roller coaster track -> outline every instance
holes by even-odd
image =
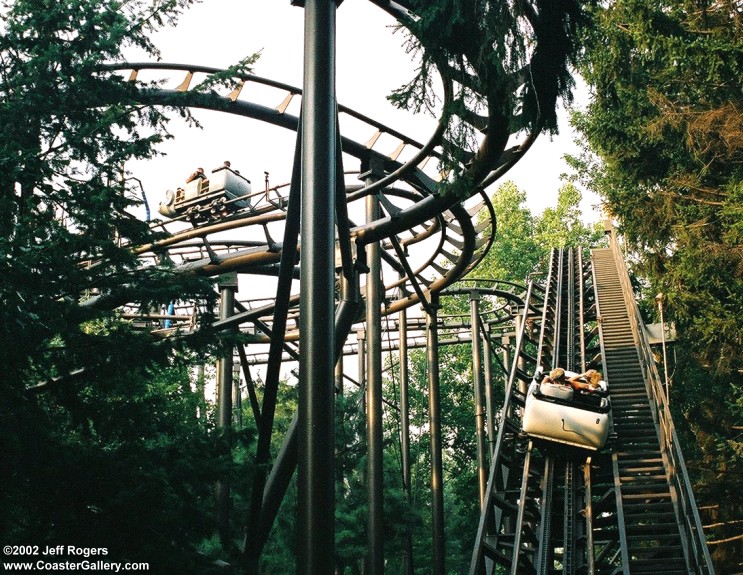
[[[487,305],[479,311],[480,323],[493,333],[512,331],[513,309],[523,306],[523,299],[526,288],[522,285],[506,281],[472,278],[458,281],[444,290],[441,296],[467,296],[474,293],[487,300]],[[439,345],[444,346],[471,343],[471,314],[442,314],[437,319],[437,324],[441,334]],[[409,349],[426,347],[426,338],[424,332],[426,328],[426,317],[406,317],[407,345]],[[399,350],[399,334],[402,329],[399,319],[393,318],[391,313],[385,311],[381,328],[387,334],[383,339],[383,352]],[[245,353],[248,365],[263,365],[267,363],[268,357],[265,350]],[[343,356],[358,356],[360,344],[350,336],[343,348]],[[161,322],[177,316],[148,316]],[[363,325],[354,326],[356,333],[364,333]],[[184,305],[181,319],[186,316],[189,308]],[[284,354],[283,360],[292,361],[291,354]],[[132,315],[132,319],[142,319],[142,315]],[[264,342],[262,337],[255,342]],[[494,347],[502,346],[493,342]]]
[[[476,151],[458,150],[463,163],[455,175],[447,174],[443,181],[425,172],[426,165],[437,163],[443,147],[454,146],[444,137],[452,117],[443,112],[429,140],[422,144],[343,106],[336,106],[336,126],[342,126],[341,115],[366,128],[369,138],[361,143],[336,132],[335,158],[324,158],[335,165],[335,206],[327,212],[335,221],[336,251],[336,309],[333,333],[314,328],[303,332],[304,349],[310,349],[307,342],[334,341],[333,357],[337,361],[353,324],[359,320],[365,293],[368,307],[389,314],[419,303],[427,307],[434,296],[475,267],[486,254],[495,233],[495,216],[484,190],[523,156],[543,129],[542,118],[534,117],[521,143],[506,150],[511,126],[523,125],[508,118],[521,112],[518,103],[506,111],[506,102],[490,96],[517,93],[532,77],[517,70],[496,93],[487,74],[475,79],[474,87],[466,87],[472,98],[486,104],[490,117],[479,117],[474,110],[460,111],[460,121],[481,135]],[[166,237],[146,246],[131,246],[147,266],[169,260],[175,273],[221,276],[228,273],[276,276],[276,289],[272,296],[253,307],[228,296],[230,285],[222,285],[223,293],[234,309],[222,310],[215,329],[248,329],[268,344],[265,393],[261,413],[256,464],[261,470],[269,468],[273,415],[282,361],[288,356],[297,360],[301,299],[309,291],[302,285],[302,296],[295,291],[303,245],[313,246],[312,236],[300,237],[300,182],[303,175],[301,142],[302,102],[296,115],[289,113],[292,102],[303,99],[300,89],[248,74],[237,74],[228,93],[219,94],[209,78],[225,79],[222,71],[201,66],[154,63],[129,63],[108,66],[108,71],[124,76],[137,92],[136,101],[145,105],[210,109],[251,118],[298,132],[289,186],[269,189],[252,197],[249,206],[220,221],[184,229],[184,225],[156,223]],[[246,561],[255,566],[296,463],[297,427],[295,423],[287,435],[270,477],[256,472],[246,540]],[[186,308],[166,316],[172,333],[187,334],[198,310]],[[343,167],[343,152],[360,160],[364,185],[347,185]],[[404,25],[418,18],[407,3],[375,2]],[[381,268],[370,254],[377,254],[393,270],[394,279],[386,279],[380,295],[369,304],[369,286],[380,280]],[[246,99],[244,87],[251,83],[277,95],[270,106]],[[454,81],[447,66],[440,69],[444,110],[449,110],[454,96]],[[85,303],[90,306],[120,307],[128,303],[115,294],[101,294]],[[130,307],[124,312],[146,326],[164,315]],[[456,194],[441,192],[442,183],[451,184],[453,179],[465,183]],[[240,243],[223,239],[226,232],[240,229]],[[382,141],[397,140],[393,151],[379,152]],[[172,89],[163,88],[176,73],[183,77]],[[371,270],[366,288],[360,285],[360,274]],[[538,14],[530,14],[529,26],[538,26]],[[248,362],[244,350],[239,350],[244,372]],[[270,231],[270,226],[283,223],[283,231]],[[305,259],[301,269],[311,269],[311,263]],[[193,83],[200,76],[208,81]],[[356,223],[354,213],[363,214]]]
[[[397,274],[385,284],[386,314],[426,301],[428,293],[440,291],[475,267],[487,252],[495,234],[495,216],[488,198],[480,186],[475,186],[466,205],[453,198],[444,199],[438,192],[439,175],[430,176],[423,170],[427,165],[434,168],[440,154],[435,150],[441,139],[438,130],[427,144],[423,144],[344,106],[338,106],[339,116],[353,119],[359,131],[366,131],[369,137],[364,143],[340,137],[342,151],[360,160],[363,166],[376,166],[375,181],[364,184],[343,183],[346,228],[338,233],[344,268],[349,267],[352,249],[382,239],[382,258]],[[132,247],[145,263],[156,263],[166,254],[176,265],[175,272],[217,276],[224,273],[278,275],[283,244],[268,233],[268,225],[280,225],[286,221],[291,185],[283,184],[252,193],[247,207],[219,220],[192,227],[185,225],[185,215],[166,222],[157,220],[151,226],[167,236],[151,244]],[[140,87],[142,101],[150,104],[211,109],[263,121],[282,128],[297,130],[301,119],[289,113],[291,101],[301,100],[301,89],[252,75],[238,75],[233,80],[237,87],[226,94],[202,93],[197,86],[224,71],[209,67],[160,63],[129,63],[109,67]],[[381,219],[373,222],[355,222],[349,219],[348,213],[359,212],[365,198],[371,194],[377,195],[385,213]],[[246,84],[260,85],[264,90],[261,98],[274,101],[271,106],[249,101],[240,96]],[[256,314],[251,310],[244,310],[217,327],[227,327],[250,321]],[[193,310],[186,309],[180,318],[171,320],[182,326],[189,325]],[[224,233],[240,229],[241,241],[224,240]],[[170,81],[179,73],[182,77],[172,89],[154,88]],[[260,311],[270,315],[274,307],[267,303]],[[296,328],[289,327],[290,338],[296,338]],[[245,240],[246,233],[252,233],[250,242]],[[296,314],[289,322],[296,326]],[[384,144],[392,149],[379,150]],[[144,76],[148,82],[137,81]]]
[[[357,133],[366,132],[363,142],[338,134],[338,167],[343,166],[340,151],[360,160],[367,177],[363,185],[341,187],[343,169],[338,170],[337,213],[337,235],[344,276],[350,278],[354,264],[353,246],[360,248],[382,240],[383,260],[400,275],[385,286],[385,299],[397,298],[384,308],[390,313],[425,300],[474,268],[488,250],[495,232],[494,213],[483,189],[507,172],[529,149],[542,130],[543,120],[539,111],[523,134],[520,142],[506,149],[508,137],[522,131],[522,123],[509,121],[508,114],[521,115],[521,106],[509,100],[508,94],[519,94],[530,83],[529,61],[507,75],[506,88],[499,86],[496,97],[486,65],[471,68],[467,80],[447,65],[438,65],[441,82],[441,109],[437,124],[428,140],[423,143],[347,107],[337,105],[337,125],[355,124]],[[301,111],[302,89],[243,72],[226,76],[224,70],[206,66],[145,62],[107,65],[105,69],[123,76],[136,88],[138,102],[149,105],[208,109],[253,119],[298,132],[301,123],[300,114],[291,114],[292,107]],[[277,188],[256,193],[249,208],[215,224],[170,233],[166,224],[159,225],[169,236],[153,244],[134,248],[141,256],[161,257],[164,252],[179,262],[179,245],[198,238],[212,245],[207,256],[184,262],[180,270],[215,276],[227,272],[279,274],[281,254],[285,243],[266,236],[248,248],[235,249],[228,243],[220,250],[210,238],[216,233],[235,229],[264,228],[270,223],[285,221],[291,192],[283,193]],[[466,93],[490,111],[488,116],[480,116],[475,109],[459,109],[458,122],[481,135],[475,150],[463,150],[447,139],[452,101]],[[404,26],[411,27],[419,18],[414,4],[406,1],[371,0]],[[384,213],[361,223],[348,220],[354,203],[371,196],[378,197]],[[461,162],[458,174],[437,174],[443,148],[456,149]],[[437,238],[433,248],[428,245],[413,266],[409,261],[408,249],[432,237]],[[251,311],[243,311],[218,327],[226,327],[251,320]],[[452,179],[463,183],[456,194],[440,192],[442,183],[452,184]],[[527,28],[538,28],[539,14],[521,15]],[[297,175],[299,157],[295,152],[294,169]],[[296,269],[283,269],[282,274],[296,273]],[[163,88],[177,76],[174,87]],[[263,95],[256,100],[252,99],[256,91]],[[299,183],[293,178],[295,193]]]
[[[585,263],[579,250],[554,250],[544,294],[532,285],[518,335],[517,352],[511,371],[470,570],[470,574],[493,573],[497,564],[509,574],[613,574],[648,573],[680,575],[713,573],[713,569],[665,399],[638,322],[639,314],[632,298],[624,265],[613,239],[612,248],[592,250],[591,261]],[[525,403],[525,387],[538,365],[547,370],[558,365],[577,370],[595,368],[604,371],[613,408],[613,425],[610,442],[599,453],[577,450],[555,443],[534,440],[520,433],[520,415]]]

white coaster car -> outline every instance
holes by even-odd
[[[196,178],[174,191],[168,189],[165,201],[160,204],[158,210],[163,216],[174,218],[184,214],[195,220],[213,219],[249,206],[248,200],[237,200],[247,196],[251,193],[251,182],[227,166],[223,166],[212,171],[209,177],[204,176]]]
[[[547,383],[541,383],[541,373],[536,376],[540,381],[533,381],[528,390],[522,421],[523,431],[531,437],[538,438],[591,450],[597,450],[603,447],[606,442],[609,433],[611,410],[606,383],[602,381],[598,391],[591,392],[577,391],[566,385]],[[566,379],[577,374],[566,371]]]

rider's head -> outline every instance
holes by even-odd
[[[563,369],[558,367],[554,369],[550,372],[549,376],[551,380],[557,383],[563,383],[565,379],[565,373]]]
[[[589,384],[593,387],[599,387],[599,383],[601,379],[601,374],[597,370],[593,369],[589,369],[585,374],[585,376]]]

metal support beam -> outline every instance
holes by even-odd
[[[229,437],[232,426],[233,386],[233,352],[231,348],[217,363],[217,406],[217,427],[224,436],[229,451]],[[230,498],[230,485],[225,482],[218,482],[216,486],[216,510],[218,530],[223,544],[230,540],[229,527],[229,519],[231,503]],[[229,274],[220,278],[219,285],[220,294],[219,313],[220,319],[225,319],[233,315],[235,304],[235,293],[237,289],[237,274]]]
[[[486,434],[488,442],[488,451],[491,458],[493,457],[495,446],[496,435],[495,408],[496,403],[493,385],[492,360],[492,346],[490,340],[490,327],[486,322],[482,326],[483,347],[485,352],[484,371],[485,396],[486,410]]]
[[[429,410],[429,422],[431,438],[431,463],[432,513],[433,563],[431,571],[433,575],[445,575],[445,541],[444,518],[443,475],[443,456],[440,395],[439,358],[437,315],[439,304],[438,294],[431,293],[431,302],[427,307],[427,358],[428,380]]]
[[[408,362],[407,329],[407,311],[404,307],[399,313],[399,354],[400,376],[400,399],[401,421],[401,439],[403,486],[408,502],[412,502],[410,447],[409,379]],[[403,571],[404,575],[413,575],[413,561],[412,534],[410,529],[406,528],[404,551],[404,564]]]
[[[521,332],[523,320],[524,319],[521,314],[514,314],[514,321],[515,331],[517,334]],[[524,371],[526,368],[526,363],[524,357],[519,354],[513,361],[517,361],[517,365],[518,369]],[[528,386],[526,382],[519,380],[518,387],[519,392],[525,396],[527,392]],[[504,346],[504,361],[510,359],[506,356],[508,347]],[[510,361],[504,365],[510,366]]]
[[[255,460],[256,468],[252,483],[251,504],[245,530],[244,556],[247,573],[257,573],[260,554],[260,544],[264,537],[258,531],[264,523],[262,518],[263,494],[265,489],[266,475],[271,455],[271,442],[280,375],[282,352],[287,344],[284,340],[288,311],[291,299],[291,289],[297,257],[297,249],[301,218],[302,140],[302,127],[300,124],[295,147],[291,181],[276,294],[267,367]],[[259,328],[263,329],[256,317],[254,322]]]
[[[483,404],[482,358],[480,340],[479,306],[480,296],[479,292],[472,290],[470,294],[472,365],[474,396],[475,426],[476,436],[478,471],[478,489],[480,508],[482,509],[485,503],[485,496],[488,472],[485,436],[485,414]]]
[[[336,3],[331,0],[306,0],[304,27],[304,69],[302,135],[302,180],[300,333],[301,338],[299,371],[297,569],[300,574],[332,574],[335,566],[335,517],[334,353],[334,210],[327,208],[335,204],[336,148],[335,46]]]
[[[366,254],[369,271],[366,284],[366,315],[367,335],[366,339],[367,353],[366,357],[367,401],[367,500],[368,504],[367,521],[367,572],[371,575],[381,575],[384,571],[383,496],[383,439],[382,416],[382,338],[381,315],[382,289],[381,248],[379,241],[375,241],[366,246]],[[381,213],[378,196],[374,194],[366,197],[366,222],[370,223],[379,219]],[[366,183],[373,183],[375,174],[370,174]]]

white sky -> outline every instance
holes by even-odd
[[[290,0],[203,0],[181,18],[177,27],[165,29],[155,37],[155,43],[162,50],[162,62],[226,67],[253,53],[262,51],[254,70],[254,74],[296,86],[302,87],[303,31],[303,9],[291,6]],[[263,187],[264,171],[270,172],[272,185],[288,181],[294,145],[294,134],[282,129],[221,113],[197,111],[196,115],[205,129],[188,128],[179,120],[170,126],[175,138],[161,149],[168,155],[146,164],[132,163],[127,167],[143,180],[153,214],[166,189],[179,185],[195,167],[214,168],[227,159],[253,182],[254,191]],[[365,0],[345,0],[337,12],[337,90],[338,102],[424,142],[432,131],[433,119],[425,115],[416,116],[396,109],[387,102],[386,96],[414,76],[415,64],[403,48],[404,34],[393,30],[394,21],[385,13]],[[562,155],[576,150],[566,114],[561,114],[560,136],[551,139],[543,135],[527,154],[506,176],[527,193],[527,205],[535,215],[546,207],[555,205],[562,172],[568,171]],[[585,220],[598,220],[599,216],[592,212],[596,197],[585,197],[582,206]],[[362,142],[373,134],[361,135],[357,139]],[[583,89],[576,100],[586,100]],[[359,168],[349,163],[345,169]],[[171,89],[181,80],[175,79]],[[251,98],[244,91],[242,98]],[[132,55],[131,60],[142,59]]]

